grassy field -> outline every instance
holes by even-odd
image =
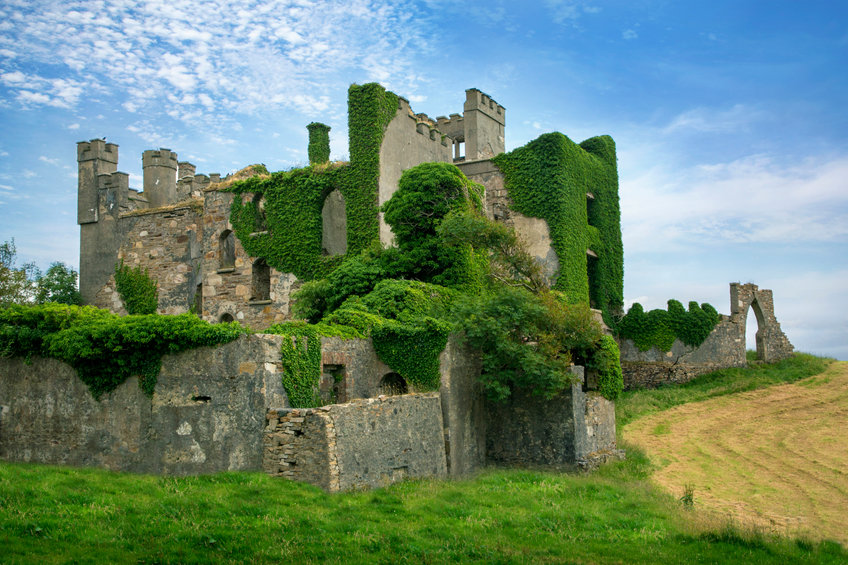
[[[786,534],[800,534],[814,538],[831,538],[847,545],[846,512],[848,508],[848,396],[848,362],[832,364],[824,373],[797,382],[686,404],[636,420],[624,428],[622,437],[646,451],[659,468],[652,478],[667,491],[681,493],[687,484],[693,489],[697,505],[740,522]]]
[[[773,536],[762,530],[739,527],[695,509],[688,510],[649,479],[654,469],[638,449],[630,449],[628,461],[612,464],[591,475],[495,469],[465,481],[411,481],[374,491],[329,495],[314,487],[280,480],[255,473],[228,473],[201,477],[167,478],[25,464],[0,464],[0,562],[7,563],[392,563],[788,563],[848,563],[848,553],[839,544]],[[645,400],[644,393],[629,393],[620,404],[627,407],[621,414],[649,413],[662,404],[682,403],[666,397],[655,405]],[[686,394],[713,396],[727,387],[719,375],[715,384],[692,385]],[[791,371],[811,374],[819,361],[809,357],[792,366]],[[768,379],[755,371],[748,375],[761,385],[787,369],[778,367]]]

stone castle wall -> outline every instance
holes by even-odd
[[[311,409],[288,409],[271,410],[267,412],[263,466],[266,473],[316,484],[329,491],[379,487],[407,478],[446,476],[443,428],[439,393],[378,397]]]
[[[697,347],[688,346],[676,339],[668,353],[654,347],[646,351],[639,350],[631,339],[619,340],[619,344],[625,389],[652,388],[668,383],[682,384],[700,375],[724,368],[747,366],[746,324],[749,308],[753,309],[757,319],[756,348],[759,360],[773,362],[790,356],[795,350],[781,329],[774,314],[772,290],[761,290],[754,284],[730,283],[731,314],[722,318],[703,343]]]
[[[344,370],[345,394],[363,396],[348,402],[307,409],[291,409],[282,386],[281,336],[259,335],[244,336],[229,344],[165,356],[152,399],[144,395],[133,377],[96,402],[71,366],[52,359],[35,359],[28,365],[21,359],[0,359],[0,456],[3,460],[101,467],[124,471],[178,475],[238,470],[264,470],[273,475],[310,482],[331,491],[380,486],[409,477],[466,476],[490,462],[546,465],[577,464],[615,449],[614,405],[579,386],[552,402],[518,395],[509,405],[492,405],[483,398],[478,380],[481,360],[453,335],[440,358],[442,382],[439,392],[379,395],[380,375],[389,368],[377,359],[370,340],[324,339],[322,355],[323,371]]]
[[[179,475],[235,470],[260,470],[262,463],[262,438],[265,412],[269,407],[288,404],[280,377],[280,337],[253,335],[218,347],[200,348],[164,357],[153,398],[143,395],[134,376],[97,402],[70,365],[51,359],[34,359],[28,364],[21,358],[0,359],[0,456],[2,460],[102,467],[114,470]]]

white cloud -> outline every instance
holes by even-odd
[[[577,20],[585,13],[594,14],[601,12],[601,8],[593,5],[587,2],[576,0],[545,0],[545,3],[552,15],[553,21],[558,24],[567,23],[573,24]]]
[[[328,110],[328,93],[346,87],[350,75],[369,77],[408,92],[419,82],[409,54],[428,49],[433,37],[432,30],[418,24],[408,7],[381,0],[271,0],[259,3],[224,0],[183,0],[137,3],[120,0],[96,2],[53,2],[33,8],[23,2],[10,2],[0,9],[0,37],[0,53],[17,49],[16,67],[0,74],[0,82],[12,90],[12,96],[25,108],[40,105],[73,108],[80,103],[83,93],[94,91],[119,98],[124,109],[154,118],[159,113],[170,113],[186,122],[208,124],[232,124],[233,114],[273,111],[275,107],[296,109],[314,115]]]
[[[6,151],[0,151],[0,157],[5,157],[9,155],[10,154]]]
[[[54,158],[49,158],[45,156],[41,155],[43,156],[39,156],[39,161],[40,161],[53,165],[57,165],[60,163],[60,159]]]
[[[697,108],[684,112],[673,118],[669,124],[663,128],[662,132],[666,134],[689,130],[698,132],[719,133],[729,133],[747,129],[752,123],[765,117],[763,112],[755,108],[741,104],[737,104],[729,108],[720,110],[707,108]]]
[[[845,241],[848,237],[848,194],[844,189],[844,179],[848,177],[848,155],[826,159],[805,159],[795,163],[763,155],[755,155],[725,163],[705,164],[672,172],[659,166],[641,171],[629,171],[622,176],[621,187],[623,229],[629,249],[639,251],[655,250],[658,240],[670,250],[682,245],[727,242],[739,244],[753,243],[823,242]],[[658,156],[648,157],[655,163],[662,163]],[[624,169],[628,168],[629,159],[625,157]]]
[[[67,126],[67,129],[72,130],[77,130],[80,128],[80,124],[78,123],[74,123]]]
[[[9,191],[13,191],[15,190],[12,186],[0,184],[0,190]]]
[[[626,40],[630,40],[637,39],[638,37],[638,33],[632,29],[627,29],[622,32],[622,38]]]

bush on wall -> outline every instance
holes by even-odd
[[[640,303],[634,303],[625,316],[615,324],[614,329],[619,337],[632,340],[639,350],[644,351],[656,347],[661,351],[670,351],[676,338],[690,347],[698,347],[704,342],[720,320],[720,316],[714,307],[707,303],[699,305],[693,301],[689,303],[689,312],[685,310],[680,302],[672,299],[668,301],[668,310],[654,309],[646,313]]]
[[[84,307],[48,303],[34,306],[14,306],[0,311],[0,356],[39,356],[56,358],[71,365],[96,399],[113,390],[134,374],[139,377],[139,386],[147,395],[152,396],[160,369],[162,355],[174,353],[197,347],[216,345],[232,341],[246,332],[237,322],[212,325],[191,314],[171,316],[147,315],[118,316],[107,311],[88,306]]]
[[[115,267],[115,279],[116,289],[122,300],[126,309],[129,314],[155,314],[158,307],[158,283],[150,277],[146,268],[139,266],[132,268],[124,264],[123,259]]]

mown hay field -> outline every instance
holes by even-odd
[[[625,441],[643,448],[657,468],[652,477],[655,482],[678,497],[683,496],[687,485],[693,489],[695,507],[730,519],[741,526],[753,526],[782,534],[799,535],[814,539],[832,539],[848,546],[848,386],[848,361],[830,364],[824,373],[796,382],[689,403],[639,418],[623,427],[622,434]]]

